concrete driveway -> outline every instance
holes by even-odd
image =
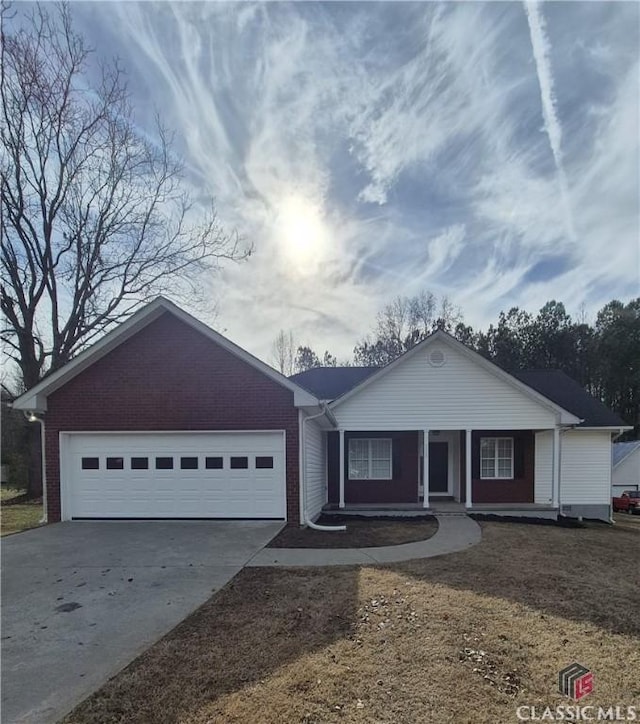
[[[64,714],[218,591],[282,528],[280,523],[257,521],[103,521],[59,523],[2,539],[2,723],[29,722],[40,724],[57,721]]]

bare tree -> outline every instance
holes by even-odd
[[[153,141],[136,128],[123,72],[116,61],[100,66],[99,80],[92,84],[87,73],[92,52],[73,28],[69,8],[63,4],[51,10],[39,5],[26,18],[18,19],[3,5],[0,61],[2,168],[1,194],[2,274],[0,305],[6,321],[2,336],[8,355],[17,362],[25,387],[33,386],[47,370],[57,369],[110,326],[124,319],[136,306],[161,292],[178,299],[198,293],[202,270],[216,268],[224,260],[241,260],[251,253],[236,236],[223,233],[213,207],[200,213],[185,191],[181,165],[171,154],[171,138],[158,119],[157,136]]]
[[[279,370],[284,376],[291,376],[296,370],[296,355],[297,345],[291,331],[287,333],[281,329],[272,345],[271,362],[275,368]]]
[[[376,319],[376,326],[372,334],[359,342],[354,349],[354,359],[356,364],[370,366],[384,366],[417,344],[438,328],[452,331],[462,320],[461,311],[445,295],[439,299],[432,293],[425,290],[412,297],[397,296],[378,313]]]

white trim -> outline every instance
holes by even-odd
[[[429,430],[424,428],[423,433],[423,508],[429,508],[429,442],[430,444],[429,435]]]
[[[484,436],[480,438],[479,451],[479,478],[482,480],[514,480],[515,445],[514,436]],[[498,470],[498,462],[499,458],[498,451],[498,442],[507,440],[511,442],[510,470],[510,474],[506,476],[497,474]],[[489,440],[494,441],[494,455],[493,459],[495,475],[487,476],[483,475],[482,468],[482,443]]]
[[[41,381],[14,401],[13,406],[17,409],[31,410],[42,412],[47,410],[46,397],[69,381],[166,312],[170,313],[226,350],[282,386],[294,393],[294,403],[295,407],[319,405],[318,399],[274,369],[180,308],[172,302],[162,297],[158,297],[135,313],[124,322],[108,333],[60,369],[48,375]]]
[[[305,506],[306,508],[306,474],[303,451],[304,442],[303,429],[303,412],[300,408],[298,411],[298,435],[299,457],[298,462],[299,476],[299,515],[300,525],[303,526],[306,521]],[[285,468],[286,466],[286,454],[285,456]],[[286,491],[286,482],[285,489]]]
[[[552,503],[554,507],[559,507],[559,497],[560,475],[561,466],[560,453],[561,452],[560,431],[556,426],[553,430],[552,449]]]
[[[340,463],[339,468],[339,508],[345,508],[345,478],[344,471],[345,465],[344,452],[344,429],[339,429],[339,459]]]
[[[465,429],[465,488],[466,492],[465,499],[465,508],[472,508],[472,429]]]
[[[370,384],[377,380],[400,364],[414,355],[422,351],[429,345],[437,341],[447,344],[457,350],[492,374],[555,413],[560,416],[560,422],[564,424],[579,424],[582,420],[535,390],[503,370],[492,362],[486,359],[442,330],[437,330],[417,345],[393,361],[367,377],[362,382],[334,400],[329,406],[333,409],[360,392]]]
[[[287,496],[287,431],[283,429],[237,430],[182,430],[107,430],[103,431],[95,430],[67,430],[58,432],[58,444],[60,507],[60,521],[73,520],[69,514],[71,507],[69,484],[70,476],[68,455],[63,454],[66,445],[72,435],[185,435],[204,434],[208,435],[258,434],[282,434],[284,459],[282,475],[283,501],[284,518],[277,519],[288,521]]]
[[[348,480],[364,481],[371,480],[393,480],[393,442],[392,438],[380,437],[366,438],[356,437],[349,439],[348,452]],[[364,478],[359,477],[351,478],[351,454],[352,442],[368,442],[368,477]],[[372,465],[373,461],[372,454],[372,441],[383,442],[388,442],[390,451],[389,462],[389,475],[382,477],[374,477],[372,474]]]

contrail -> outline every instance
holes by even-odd
[[[527,17],[536,69],[540,88],[542,111],[547,135],[557,171],[568,235],[572,241],[576,239],[566,177],[563,165],[561,147],[561,127],[557,116],[554,99],[553,79],[549,57],[550,53],[550,45],[545,30],[545,24],[538,2],[525,2],[524,6]]]

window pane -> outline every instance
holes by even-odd
[[[481,441],[481,459],[493,459],[495,454],[495,438],[482,438]]]
[[[155,465],[156,469],[173,469],[173,457],[155,457]]]
[[[273,469],[273,457],[269,456],[258,456],[255,460],[255,465],[256,469]]]
[[[504,478],[511,478],[511,461],[507,460],[499,459],[498,462],[498,476]]]
[[[205,465],[207,469],[223,469],[223,457],[206,457],[205,461]]]
[[[493,460],[481,460],[481,478],[490,478],[494,477],[494,464]]]
[[[99,469],[99,457],[83,457],[81,462],[81,466],[83,470],[90,470]]]
[[[148,457],[131,457],[131,470],[137,470],[148,469]]]
[[[106,457],[106,469],[124,469],[124,459],[121,457]]]
[[[365,439],[351,439],[349,442],[349,479],[369,479],[369,440]]]
[[[198,457],[181,457],[180,465],[181,469],[198,469]]]
[[[368,479],[368,461],[357,461],[351,460],[349,466],[349,479],[360,480]]]
[[[387,479],[391,478],[391,464],[389,460],[385,461],[372,461],[371,467],[372,475],[372,479]]]
[[[499,439],[498,442],[498,456],[510,458],[512,449],[512,439]]]
[[[248,469],[248,457],[241,456],[243,457],[230,457],[230,469]]]
[[[391,455],[391,441],[386,439],[373,439],[370,442],[371,454],[372,460],[389,460]]]

